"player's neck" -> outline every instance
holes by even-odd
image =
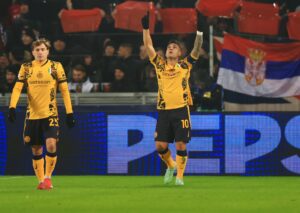
[[[46,60],[35,60],[37,64],[42,64],[47,63],[45,62],[49,59],[44,59]]]
[[[167,64],[173,66],[175,66],[178,62],[178,58],[167,58]]]

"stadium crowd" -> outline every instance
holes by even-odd
[[[65,70],[69,83],[69,91],[74,92],[157,92],[157,82],[154,68],[150,63],[145,48],[142,44],[142,34],[114,28],[114,10],[117,4],[125,2],[121,0],[18,0],[13,1],[1,1],[0,34],[0,90],[2,94],[11,92],[17,77],[19,68],[22,63],[32,60],[31,45],[34,40],[44,37],[51,41],[52,47],[50,54],[50,59],[61,62]],[[195,93],[205,93],[205,88],[212,89],[220,89],[213,83],[216,79],[219,61],[214,53],[214,77],[209,77],[209,46],[208,39],[209,25],[214,24],[214,34],[222,36],[224,32],[235,32],[234,20],[214,17],[208,17],[198,14],[198,20],[202,22],[204,37],[201,55],[191,75],[191,83]],[[60,18],[62,9],[90,9],[96,7],[100,8],[103,19],[97,33],[64,34],[61,25]],[[167,43],[174,35],[162,35],[162,25],[158,14],[153,39],[159,55],[164,56],[164,49]],[[194,8],[197,0],[155,0],[154,3],[157,8],[167,8],[171,7]],[[183,56],[187,55],[193,44],[194,35],[188,34],[175,35],[181,41]],[[294,1],[281,1],[277,1],[281,7],[281,17],[285,16],[287,11],[295,11],[300,10],[299,4]],[[273,3],[269,0],[261,0],[258,2]],[[280,32],[284,37],[286,32]]]

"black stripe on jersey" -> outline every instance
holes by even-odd
[[[43,66],[47,64],[49,60],[47,58],[47,60],[44,64],[40,65]]]
[[[25,83],[25,80],[21,80],[17,79],[17,82]]]
[[[62,83],[67,82],[66,78],[65,80],[58,81],[58,84]]]
[[[196,60],[190,55],[188,56],[187,57],[187,61],[192,64],[195,64],[197,60]]]
[[[156,55],[152,61],[156,64],[157,64],[158,54],[156,54]]]

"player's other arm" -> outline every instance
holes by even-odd
[[[141,21],[143,28],[143,38],[144,46],[145,46],[150,60],[152,60],[156,55],[155,49],[154,49],[152,41],[150,34],[149,25],[149,12],[144,16]]]
[[[15,110],[18,102],[19,100],[20,95],[24,85],[25,79],[25,73],[23,65],[22,65],[19,71],[18,78],[16,83],[13,89],[12,95],[11,96],[9,108],[9,112],[8,117],[9,121],[13,123],[16,119],[16,114]]]
[[[67,80],[62,66],[59,62],[57,71],[58,75],[58,79],[59,89],[61,92],[66,110],[66,122],[67,126],[71,128],[75,126],[75,121],[74,119],[72,105],[70,95],[68,88]]]
[[[196,37],[195,39],[193,48],[190,55],[192,55],[190,56],[197,60],[198,59],[199,59],[201,51],[201,49],[203,41],[203,32],[200,31],[200,22],[198,19],[197,28]]]

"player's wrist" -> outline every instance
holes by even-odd
[[[196,35],[201,36],[203,36],[203,32],[202,32],[198,30],[196,31]]]

